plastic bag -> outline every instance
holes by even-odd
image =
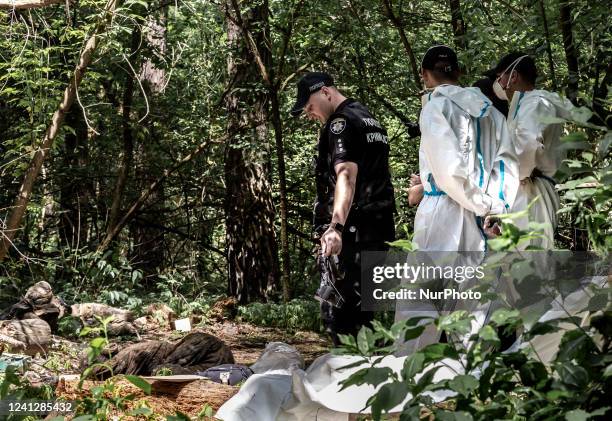
[[[253,372],[258,374],[273,370],[281,370],[304,369],[304,361],[297,349],[283,342],[272,342],[267,344],[262,354],[254,364],[249,367],[253,370]]]

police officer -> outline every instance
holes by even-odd
[[[315,229],[322,226],[320,239],[323,255],[338,255],[341,267],[345,274],[339,288],[345,300],[345,305],[338,309],[322,302],[321,310],[324,323],[335,345],[339,345],[338,334],[356,334],[361,326],[369,324],[373,317],[373,313],[360,310],[361,275],[361,251],[380,251],[388,249],[385,242],[394,240],[395,230],[393,216],[395,210],[394,193],[389,170],[389,141],[386,130],[370,113],[366,107],[353,99],[347,98],[335,87],[332,77],[328,73],[310,72],[297,83],[297,100],[291,112],[295,117],[303,113],[307,118],[320,121],[323,125],[318,142],[316,164],[317,202],[315,206]]]

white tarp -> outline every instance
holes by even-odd
[[[272,361],[273,370],[258,373],[250,377],[237,394],[224,404],[216,414],[216,418],[226,421],[323,421],[348,421],[350,414],[371,412],[364,409],[369,398],[375,394],[377,388],[368,385],[352,386],[340,391],[340,382],[367,365],[345,369],[341,368],[360,360],[355,356],[334,356],[328,353],[316,359],[305,372],[296,363],[296,358],[289,346],[285,344],[274,343],[275,348],[292,357],[277,358],[274,352],[265,352],[258,362],[263,367]],[[564,298],[556,297],[550,309],[537,319],[542,322],[555,318],[571,315],[585,315],[584,311],[591,297],[587,287]],[[540,336],[527,343],[522,343],[519,338],[510,351],[530,346],[536,354],[545,361],[551,361],[557,352],[559,343],[564,333],[563,329],[552,334]],[[446,379],[451,379],[460,374],[466,374],[460,361],[445,359],[435,365],[441,366],[435,374],[433,381],[437,382]],[[376,366],[392,368],[397,374],[401,371],[406,357],[387,356]],[[450,389],[433,392],[427,392],[436,403],[454,395]],[[601,287],[606,285],[607,277],[595,277],[585,280],[585,287],[591,283]],[[404,401],[389,412],[400,412],[405,402],[411,397],[407,394]],[[561,324],[561,328],[572,329],[576,326]],[[469,372],[476,378],[480,377],[480,372]],[[416,376],[417,381],[422,373]]]
[[[368,399],[376,392],[377,388],[368,385],[352,386],[340,391],[340,382],[366,365],[345,369],[340,368],[357,361],[360,357],[344,356],[335,356],[327,354],[317,358],[306,371],[299,369],[277,370],[251,376],[242,387],[240,392],[222,406],[215,416],[224,421],[268,421],[276,420],[280,421],[331,420],[337,421],[348,420],[349,414],[356,413],[369,413],[369,410],[363,411]],[[437,371],[433,381],[451,378],[464,372],[459,361],[443,360],[441,364],[442,368]],[[377,366],[390,368],[399,373],[403,366],[406,357],[387,356]],[[441,401],[454,393],[450,391],[440,391],[431,395],[436,401]],[[391,412],[401,411],[403,403],[394,408]],[[411,397],[407,394],[405,402]]]

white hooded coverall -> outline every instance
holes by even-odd
[[[483,217],[489,214],[503,214],[513,206],[518,186],[518,165],[504,117],[477,88],[464,88],[452,85],[440,85],[432,92],[420,115],[421,140],[419,152],[420,175],[424,188],[424,197],[419,206],[415,218],[414,241],[422,251],[486,251],[486,241],[482,226]]]
[[[470,251],[475,252],[486,252],[486,239],[482,227],[483,217],[489,214],[501,214],[507,212],[513,204],[519,184],[518,165],[507,127],[506,119],[477,88],[464,88],[452,85],[440,85],[432,92],[420,115],[421,140],[419,152],[420,175],[424,188],[424,196],[419,205],[415,218],[415,231],[413,240],[420,251],[431,252],[441,251],[452,252]],[[395,321],[421,316],[437,317],[440,311],[451,311],[456,309],[453,300],[445,300],[442,310],[432,303],[430,309],[426,310],[426,303],[416,308],[408,301],[397,300]],[[439,341],[440,333],[431,324],[419,337],[400,345],[400,354],[409,354],[426,345]],[[476,265],[485,253],[472,253],[456,257],[455,264]],[[483,323],[488,312],[486,307],[472,310],[477,316],[472,325],[475,332]],[[447,259],[452,254],[428,253],[433,261]]]
[[[563,155],[558,149],[563,127],[563,123],[548,123],[541,120],[545,117],[556,117],[566,119],[570,117],[570,111],[573,106],[569,100],[560,98],[558,94],[542,90],[515,93],[509,106],[508,125],[519,163],[519,176],[521,181],[515,201],[511,209],[513,213],[524,210],[533,199],[539,197],[529,210],[528,217],[518,219],[514,222],[522,229],[526,229],[529,221],[545,223],[544,236],[530,241],[529,245],[550,249],[554,248],[554,231],[557,225],[557,212],[559,208],[559,196],[554,187],[555,182],[552,178],[559,168]]]

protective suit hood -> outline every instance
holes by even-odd
[[[563,98],[557,93],[544,90],[531,90],[533,91],[521,92],[516,92],[513,96],[510,106],[510,110],[515,110],[521,105],[516,102],[521,102],[523,103],[535,101],[537,102],[540,97],[546,103],[553,106],[556,112],[556,117],[567,119],[571,119],[571,111],[574,106],[567,98]]]
[[[443,84],[434,90],[428,103],[423,108],[420,115],[421,141],[419,147],[419,171],[424,190],[424,197],[420,204],[415,217],[414,241],[421,250],[456,251],[482,251],[486,249],[486,238],[482,230],[482,218],[489,214],[504,214],[513,203],[519,183],[516,157],[505,119],[501,113],[492,111],[491,102],[478,90]]]
[[[486,98],[478,88],[471,87],[465,88],[454,85],[439,85],[434,91],[430,97],[442,96],[447,98],[471,116],[478,118],[488,116],[491,108],[491,101]]]

